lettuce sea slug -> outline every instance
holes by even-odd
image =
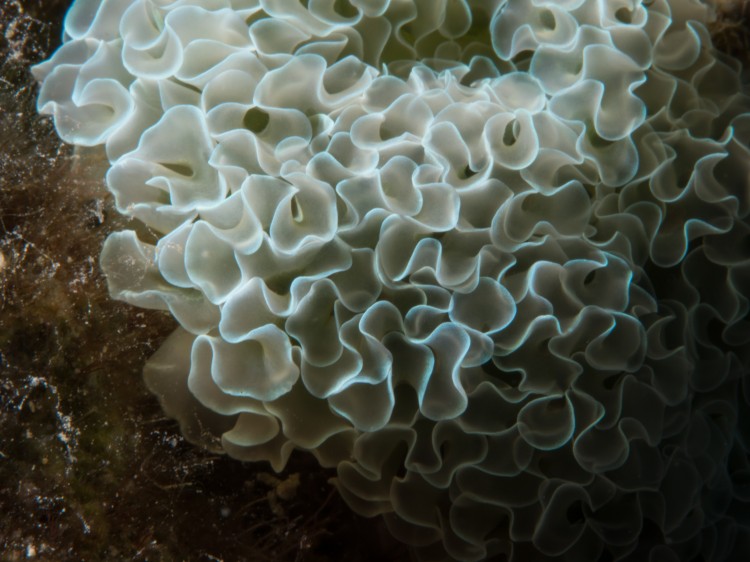
[[[713,50],[705,25],[713,18],[709,3],[692,0],[76,0],[66,17],[63,47],[33,71],[41,84],[38,105],[67,143],[104,146],[111,165],[105,179],[119,211],[144,223],[159,239],[153,246],[130,230],[110,236],[100,257],[113,297],[143,307],[170,310],[180,326],[145,367],[146,382],[189,438],[243,460],[264,460],[281,471],[293,449],[306,450],[337,473],[336,486],[349,505],[362,515],[382,515],[395,536],[411,545],[421,560],[725,561],[748,554],[750,380],[750,99],[742,90],[739,63]]]

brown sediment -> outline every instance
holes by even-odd
[[[113,231],[137,227],[116,213],[102,180],[108,164],[100,149],[76,150],[59,142],[50,119],[37,116],[35,109],[36,88],[27,66],[45,58],[56,48],[67,0],[11,0],[0,5],[0,119],[0,278],[0,554],[2,560],[88,561],[109,560],[220,560],[264,562],[396,561],[409,559],[404,548],[388,537],[379,521],[353,517],[328,482],[333,472],[321,469],[311,455],[294,454],[286,472],[273,476],[268,465],[243,463],[198,449],[184,441],[175,422],[165,418],[156,400],[146,390],[141,377],[142,366],[176,324],[168,313],[138,309],[110,299],[97,261],[104,238]]]
[[[746,70],[750,62],[750,0],[713,0],[716,11],[716,20],[708,26],[715,46],[720,51],[741,61]]]

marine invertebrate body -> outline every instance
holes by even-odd
[[[724,560],[749,537],[734,516],[748,468],[745,436],[733,430],[747,415],[748,274],[747,97],[742,91],[736,63],[712,50],[705,26],[711,9],[699,0],[495,0],[370,0],[287,2],[272,0],[77,0],[66,18],[66,42],[50,60],[37,67],[40,111],[52,114],[62,139],[84,146],[104,145],[111,164],[106,180],[119,209],[159,234],[154,246],[129,231],[110,236],[101,258],[113,296],[142,307],[169,309],[181,325],[146,366],[146,381],[188,435],[244,460],[267,460],[279,471],[295,447],[338,469],[337,487],[359,513],[384,516],[395,535],[416,546],[423,559],[480,560],[503,555],[512,560],[678,559]]]

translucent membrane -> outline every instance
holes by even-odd
[[[747,437],[733,431],[738,419],[747,420],[750,269],[749,100],[741,91],[737,64],[713,51],[705,27],[709,10],[697,0],[493,0],[111,0],[76,0],[66,20],[65,44],[33,71],[41,83],[39,110],[52,116],[62,139],[83,146],[104,145],[112,165],[106,179],[118,209],[161,235],[155,247],[128,231],[111,235],[100,259],[114,297],[142,307],[169,309],[181,326],[145,367],[146,381],[191,440],[220,436],[223,450],[241,460],[267,460],[280,471],[295,447],[313,452],[324,466],[337,466],[341,495],[360,514],[383,514],[394,535],[415,545],[422,559],[474,561],[505,554],[509,560],[724,560],[739,535],[732,502],[747,501]]]

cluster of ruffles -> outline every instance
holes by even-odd
[[[706,27],[711,10],[696,0],[76,0],[65,21],[65,42],[50,60],[38,66],[40,112],[52,115],[61,138],[76,145],[104,145],[111,166],[106,179],[119,211],[143,222],[156,245],[130,230],[109,237],[100,258],[114,297],[142,307],[170,310],[181,326],[146,365],[146,381],[190,438],[244,460],[266,460],[281,471],[294,448],[311,451],[323,465],[338,467],[337,485],[347,502],[362,515],[383,515],[394,535],[413,545],[424,560],[476,561],[504,555],[511,561],[561,560],[722,561],[750,547],[744,519],[750,502],[748,345],[750,341],[750,100],[742,93],[737,63],[713,51]]]

